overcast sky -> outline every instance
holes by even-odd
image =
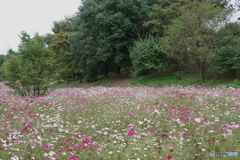
[[[51,28],[53,24],[53,21],[56,21],[64,19],[64,16],[68,16],[72,15],[77,12],[80,5],[80,0],[0,0],[0,54],[6,54],[7,50],[11,48],[16,51],[20,42],[20,38],[18,36],[21,31],[25,31],[32,36],[35,32],[39,32],[40,36],[51,32]],[[239,0],[231,0],[233,3]],[[238,17],[240,17],[240,12],[238,12]]]
[[[77,12],[80,5],[80,0],[0,0],[0,54],[6,54],[6,51],[11,48],[17,52],[17,47],[20,42],[20,38],[18,36],[21,31],[25,31],[32,36],[35,32],[39,32],[40,36],[51,32],[51,28],[53,24],[53,21],[56,21],[64,19],[64,16],[68,16],[72,15]]]

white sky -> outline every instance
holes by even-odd
[[[7,50],[11,48],[16,51],[20,42],[20,38],[18,36],[21,31],[25,31],[32,36],[35,32],[39,32],[40,35],[43,35],[47,33],[51,33],[51,28],[53,24],[53,21],[56,21],[64,19],[64,16],[68,16],[72,15],[77,12],[80,5],[80,0],[0,0],[0,54],[6,54]],[[231,0],[232,3],[239,0]],[[236,13],[240,18],[240,12]]]
[[[25,31],[32,36],[35,32],[39,32],[40,35],[43,35],[47,33],[51,33],[51,28],[53,24],[53,21],[56,21],[64,19],[64,16],[68,16],[72,15],[77,12],[80,5],[80,0],[0,0],[0,54],[6,54],[7,50],[11,48],[17,52],[17,47],[20,42],[20,38],[18,36],[21,31]]]

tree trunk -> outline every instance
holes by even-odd
[[[67,85],[69,85],[70,81],[70,76],[68,76],[66,77]]]
[[[82,83],[82,79],[83,79],[81,75],[81,72],[79,75],[79,83]]]
[[[236,71],[238,70],[234,69],[231,69],[230,72],[233,78],[236,78]]]
[[[119,78],[121,79],[121,67],[117,67],[116,70],[116,72]]]
[[[106,78],[108,78],[109,71],[109,67],[107,66],[104,72],[105,79]]]
[[[199,66],[197,70],[199,78],[201,81],[205,81],[205,69],[206,71],[205,67],[201,66]]]
[[[78,80],[79,78],[79,83],[82,83],[83,77],[82,78],[82,73],[78,73],[77,76]]]
[[[149,76],[151,72],[150,69],[146,69],[146,75]]]

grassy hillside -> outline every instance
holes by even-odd
[[[208,73],[208,78],[203,82],[198,80],[197,74],[191,71],[180,71],[176,72],[167,70],[157,74],[152,74],[148,76],[140,76],[135,78],[129,77],[129,73],[125,71],[122,71],[123,78],[117,78],[115,74],[106,79],[101,77],[96,81],[95,82],[87,83],[86,82],[80,83],[78,81],[74,80],[68,84],[65,82],[60,82],[53,85],[52,88],[85,88],[98,86],[111,87],[132,87],[141,85],[146,86],[151,86],[160,87],[172,85],[177,86],[175,85],[186,86],[200,86],[215,87],[219,86],[226,87],[240,88],[240,80],[237,78],[233,78],[229,75],[228,74],[216,75],[211,74],[213,73]]]

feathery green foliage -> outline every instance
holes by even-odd
[[[135,76],[135,77],[140,73],[146,70],[153,69],[157,70],[161,69],[165,69],[169,67],[170,63],[170,59],[162,52],[160,52],[157,48],[157,46],[161,45],[161,43],[159,40],[159,38],[155,38],[151,36],[143,40],[141,39],[137,41],[135,41],[134,46],[129,50],[130,54],[130,55],[134,69],[133,76]]]
[[[17,55],[11,54],[8,57],[6,61],[3,65],[3,71],[6,78],[6,85],[12,88],[16,91],[21,95],[41,95],[46,94],[48,87],[49,89],[49,84],[54,78],[55,73],[54,72],[55,67],[54,66],[54,61],[53,57],[54,53],[49,49],[46,46],[45,42],[43,38],[36,33],[32,39],[26,32],[21,32],[20,39],[21,37],[21,43],[19,46],[19,52]]]
[[[218,35],[216,37],[216,42],[217,46],[216,51],[218,55],[218,57],[214,63],[215,69],[216,69],[218,73],[230,72],[234,77],[236,76],[236,72],[240,67],[240,25],[236,23],[231,23],[227,24],[222,28],[218,31]]]
[[[182,8],[181,16],[178,18],[172,21],[172,25],[170,25],[166,31],[166,36],[162,40],[164,45],[161,48],[162,51],[172,57],[184,61],[188,62],[192,67],[194,67],[199,76],[199,79],[205,81],[205,73],[208,68],[217,57],[217,55],[215,51],[216,45],[215,43],[216,31],[219,26],[219,22],[222,22],[225,18],[228,12],[220,7],[216,7],[210,3],[205,3],[199,4],[195,2],[192,2]]]

